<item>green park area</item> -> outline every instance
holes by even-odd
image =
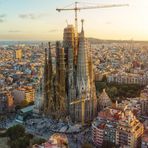
[[[144,86],[143,86],[136,84],[122,84],[112,83],[108,83],[105,78],[103,79],[101,80],[103,81],[96,81],[96,87],[97,93],[101,93],[103,90],[104,89],[105,89],[107,93],[112,100],[113,102],[117,100],[120,102],[121,101],[127,98],[130,98],[139,97],[140,95],[141,90],[144,89]]]
[[[7,129],[6,132],[0,133],[0,148],[26,148],[35,144],[40,144],[44,142],[45,142],[45,140],[40,138],[38,138],[34,136],[31,134],[29,134],[25,132],[25,128],[21,125],[14,125],[14,126]]]

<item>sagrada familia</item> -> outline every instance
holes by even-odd
[[[76,38],[76,34],[75,29],[72,25],[68,25],[64,30],[63,39],[63,43],[56,42],[56,65],[54,69],[53,66],[51,52],[51,46],[49,42],[49,49],[45,48],[45,58],[44,79],[44,94],[43,109],[43,113],[47,116],[54,116],[54,118],[61,118],[70,117],[73,122],[81,122],[83,117],[85,122],[89,122],[94,119],[97,113],[97,101],[95,84],[94,79],[93,66],[90,46],[85,38],[83,26],[83,20],[82,25],[81,33],[77,34],[78,38]]]

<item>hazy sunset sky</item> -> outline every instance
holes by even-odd
[[[0,40],[57,40],[62,39],[64,26],[65,28],[67,24],[66,21],[67,20],[69,24],[74,24],[74,12],[72,11],[57,12],[55,8],[61,8],[65,6],[75,2],[74,0],[0,0]],[[119,39],[124,40],[128,39],[139,40],[148,40],[148,0],[79,0],[79,2],[88,2],[102,4],[121,4],[126,3],[130,5],[129,7],[109,8],[99,9],[83,10],[79,12],[78,16],[79,20],[83,19],[85,20],[84,24],[85,32],[87,37],[93,37],[103,39]],[[79,31],[81,27],[79,23]]]

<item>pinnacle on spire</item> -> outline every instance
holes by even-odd
[[[45,48],[45,62],[44,60],[45,64],[45,68],[47,71],[47,67],[48,61],[47,62],[48,57],[47,52],[47,48]]]
[[[49,50],[48,55],[48,59],[50,62],[51,58],[51,44],[52,43],[48,42],[48,52]]]
[[[49,41],[48,44],[49,50],[51,46]]]
[[[61,45],[59,41],[56,42],[56,47],[59,48],[60,48]]]
[[[47,52],[47,48],[45,48],[45,55]]]
[[[47,59],[47,48],[45,48],[45,62]]]
[[[81,19],[82,27],[81,32],[84,32],[84,28],[83,27],[84,23],[84,19]]]

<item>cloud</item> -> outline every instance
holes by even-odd
[[[44,13],[37,14],[31,13],[27,13],[29,14],[20,14],[19,17],[23,19],[29,19],[33,20],[42,18],[46,16],[48,16],[48,14]]]
[[[4,14],[0,14],[0,23],[4,22],[5,20],[6,15]]]
[[[7,32],[12,33],[18,33],[22,31],[18,30],[10,30]]]
[[[0,18],[2,18],[6,17],[6,14],[0,14]]]
[[[0,23],[3,23],[4,21],[5,20],[0,18]]]

